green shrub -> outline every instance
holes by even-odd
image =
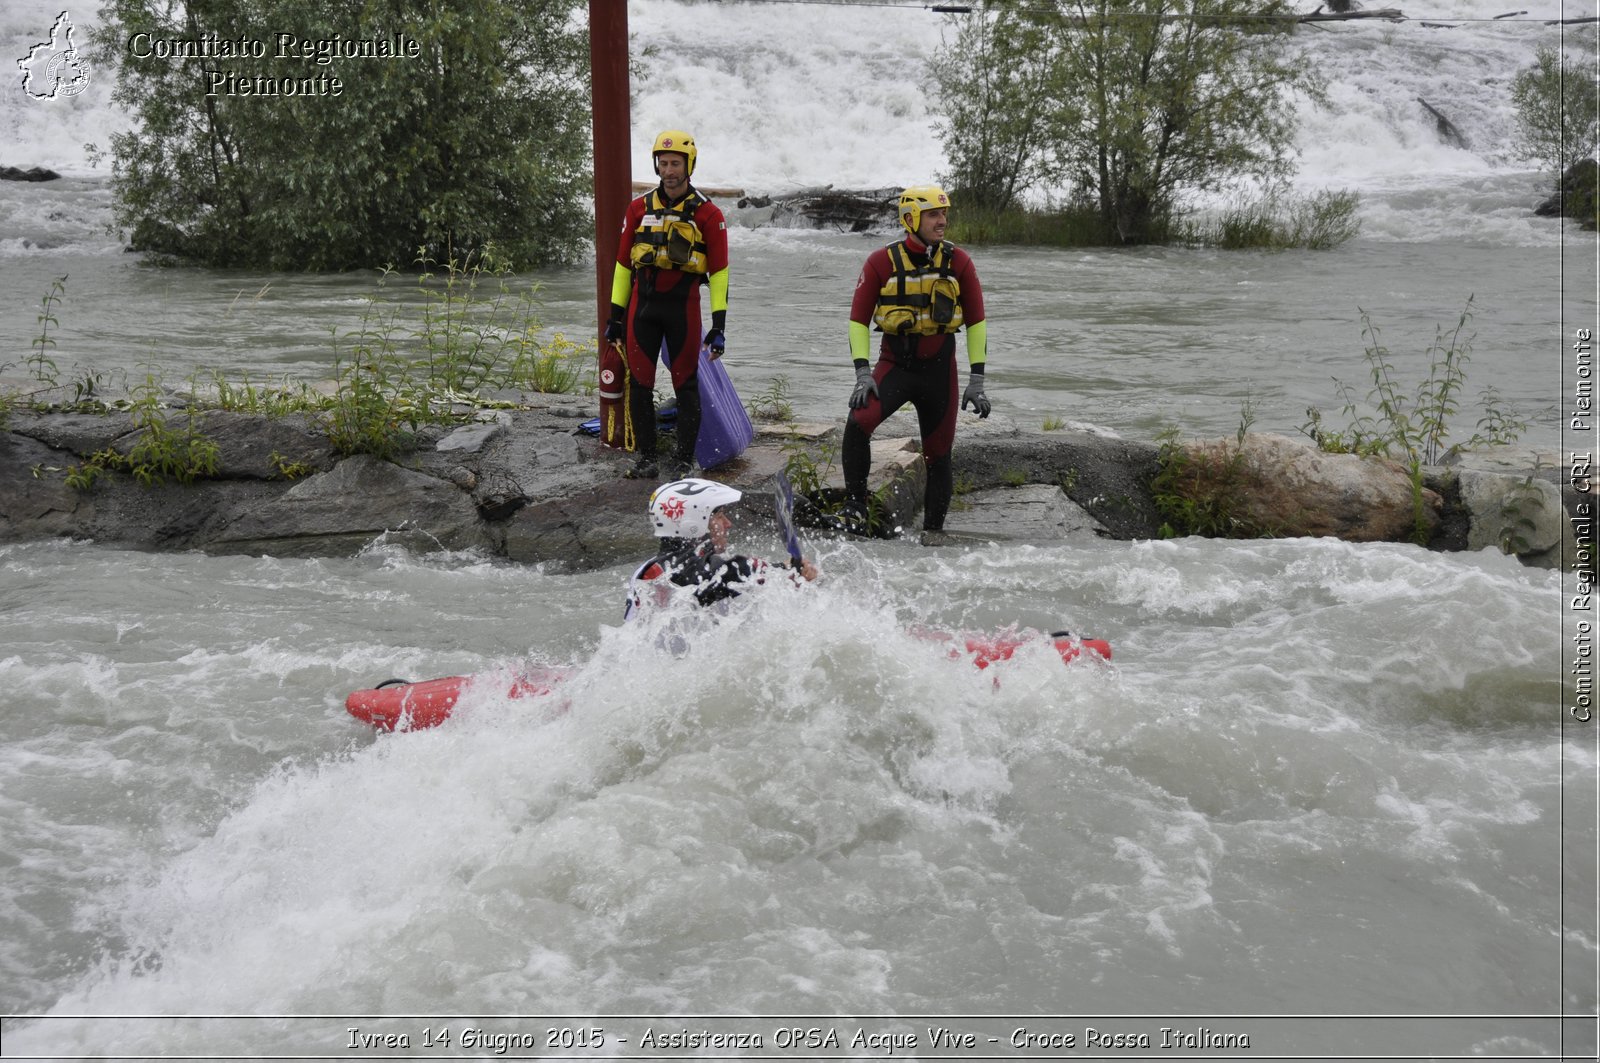
[[[1513,444],[1527,426],[1502,406],[1494,387],[1483,388],[1480,401],[1483,412],[1472,435],[1446,445],[1459,409],[1473,335],[1463,335],[1471,319],[1472,296],[1449,334],[1437,326],[1434,340],[1426,350],[1427,374],[1409,394],[1404,390],[1388,349],[1382,345],[1379,330],[1365,310],[1361,311],[1365,352],[1371,383],[1363,405],[1351,386],[1334,378],[1348,424],[1342,429],[1327,429],[1319,408],[1309,407],[1302,429],[1323,451],[1386,457],[1400,462],[1408,470],[1416,515],[1416,541],[1425,543],[1427,535],[1423,497],[1423,466],[1436,465],[1465,449]]]
[[[1156,509],[1162,521],[1160,533],[1164,539],[1190,535],[1223,538],[1254,538],[1272,535],[1272,531],[1241,515],[1244,485],[1244,441],[1255,418],[1252,400],[1247,397],[1243,404],[1234,443],[1216,456],[1201,456],[1180,442],[1176,428],[1158,434],[1157,472],[1150,483]]]

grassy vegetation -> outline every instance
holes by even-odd
[[[776,423],[791,423],[794,419],[794,412],[791,397],[791,384],[787,375],[778,375],[773,380],[769,387],[756,395],[748,405],[748,412],[752,420]]]
[[[1359,232],[1360,222],[1356,215],[1360,202],[1358,193],[1325,191],[1305,197],[1275,195],[1241,204],[1224,211],[1219,218],[1208,224],[1191,224],[1184,239],[1186,243],[1229,249],[1285,250],[1290,249],[1329,250],[1352,238]]]
[[[1257,538],[1274,534],[1241,515],[1243,499],[1244,441],[1255,419],[1252,401],[1247,397],[1243,404],[1234,443],[1212,457],[1200,457],[1180,442],[1177,428],[1168,429],[1158,436],[1158,470],[1151,485],[1157,512],[1163,521],[1159,531],[1164,539],[1191,535],[1222,538]]]
[[[171,480],[182,484],[216,474],[220,456],[217,445],[199,431],[197,421],[199,411],[191,404],[176,423],[169,416],[163,400],[163,390],[154,371],[149,370],[144,383],[133,389],[130,407],[134,427],[141,434],[126,453],[107,448],[95,453],[83,463],[66,471],[68,486],[87,489],[106,471],[117,470],[131,475],[143,486],[156,486]]]
[[[1338,246],[1359,233],[1359,194],[1347,191],[1325,191],[1306,196],[1277,193],[1233,205],[1212,218],[1170,218],[1161,223],[1155,243],[1238,249],[1284,250],[1293,249],[1327,250]],[[1065,248],[1119,246],[1123,243],[1116,231],[1108,229],[1093,206],[1080,205],[1036,210],[1016,207],[998,211],[979,208],[952,210],[948,236],[957,243],[1061,247]]]
[[[182,417],[170,415],[168,389],[154,368],[124,397],[105,399],[102,375],[86,371],[71,383],[73,398],[63,401],[61,371],[52,355],[67,277],[58,278],[44,298],[26,369],[39,386],[33,393],[0,395],[0,426],[13,410],[24,407],[42,411],[129,412],[141,436],[125,454],[105,449],[66,472],[68,484],[86,489],[111,470],[129,473],[142,483],[189,482],[216,472],[216,447],[198,429],[198,415],[209,408],[275,417],[303,414],[313,417],[341,455],[364,453],[389,458],[410,449],[422,427],[470,422],[482,408],[512,405],[484,394],[487,389],[550,393],[593,392],[596,367],[595,343],[579,344],[558,333],[543,339],[533,289],[512,292],[510,272],[496,262],[492,247],[439,265],[419,257],[418,300],[394,299],[386,289],[395,271],[385,271],[354,329],[330,331],[331,389],[302,382],[252,380],[246,371],[233,378],[215,369],[188,378]],[[308,471],[298,463],[277,456],[272,474],[292,477]]]
[[[1453,329],[1436,328],[1434,339],[1424,353],[1427,373],[1408,393],[1402,385],[1398,368],[1366,311],[1361,311],[1366,360],[1371,384],[1363,402],[1350,384],[1334,379],[1346,420],[1345,428],[1328,428],[1319,409],[1311,406],[1301,430],[1326,452],[1379,456],[1399,461],[1408,471],[1417,515],[1417,541],[1426,539],[1423,509],[1423,466],[1439,464],[1465,449],[1513,444],[1527,426],[1503,407],[1493,386],[1483,388],[1480,399],[1481,414],[1471,435],[1449,443],[1461,402],[1473,335],[1467,333],[1473,301],[1470,296]]]

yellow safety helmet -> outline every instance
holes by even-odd
[[[943,189],[935,185],[921,185],[906,188],[901,194],[898,201],[898,213],[902,224],[912,236],[917,234],[920,224],[922,210],[948,209],[951,205],[949,197]]]
[[[696,165],[697,149],[693,136],[681,130],[668,130],[662,132],[656,137],[652,151],[652,160],[654,165],[655,157],[664,152],[672,152],[684,155],[686,159],[686,176],[692,176]]]

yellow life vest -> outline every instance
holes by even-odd
[[[693,217],[705,200],[693,189],[676,207],[665,204],[657,188],[649,194],[644,215],[634,235],[630,253],[631,266],[636,269],[645,266],[703,275],[708,271],[706,242]]]
[[[913,263],[903,242],[888,246],[892,273],[880,291],[874,313],[874,323],[884,332],[891,335],[933,335],[957,332],[963,326],[959,283],[950,273],[954,250],[948,243],[941,242],[925,264],[920,266]]]

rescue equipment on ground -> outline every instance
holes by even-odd
[[[702,416],[695,446],[695,459],[701,468],[707,470],[717,468],[741,454],[754,441],[755,429],[720,359],[711,359],[703,346],[699,354],[698,377]]]
[[[636,447],[627,400],[629,381],[626,359],[620,343],[602,344],[599,355],[598,390],[600,401],[599,434],[603,445],[631,451]]]

